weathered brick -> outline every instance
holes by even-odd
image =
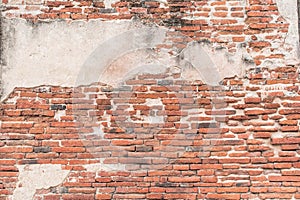
[[[212,60],[218,62],[219,51],[227,55],[240,56],[239,49],[246,49],[248,57],[242,58],[245,65],[252,64],[246,70],[246,76],[227,77],[220,82],[220,86],[210,86],[199,80],[193,81],[187,79],[179,70],[189,73],[189,68],[174,67],[157,74],[138,74],[131,79],[124,80],[124,86],[114,88],[101,83],[97,83],[76,88],[53,86],[30,88],[17,87],[0,105],[0,151],[0,168],[1,174],[0,193],[4,198],[13,194],[18,175],[16,165],[58,164],[71,172],[62,184],[66,190],[62,191],[57,187],[37,191],[35,198],[52,199],[281,199],[298,198],[299,174],[298,169],[300,165],[298,156],[300,140],[296,133],[299,131],[298,122],[300,118],[299,109],[297,66],[283,66],[269,69],[266,63],[285,63],[292,49],[282,49],[290,24],[280,14],[276,1],[249,0],[247,6],[237,1],[172,1],[167,4],[151,1],[124,1],[112,3],[112,8],[105,8],[105,2],[79,1],[46,1],[41,7],[28,4],[42,4],[41,0],[27,1],[17,1],[3,0],[4,5],[2,13],[6,18],[23,18],[35,24],[40,21],[56,21],[62,19],[73,21],[90,19],[110,21],[136,18],[147,24],[152,22],[167,27],[167,40],[153,49],[159,53],[164,47],[171,55],[187,47],[188,43],[194,40],[213,48]],[[97,172],[87,172],[89,166],[94,164]],[[155,123],[150,121],[162,116],[163,122]],[[26,13],[18,14],[24,6]],[[239,62],[232,62],[230,66],[234,67]],[[225,72],[228,66],[224,63]],[[82,33],[78,32],[79,39]]]
[[[271,177],[271,175],[268,177],[269,181],[276,182],[284,182],[282,181],[289,182],[298,182],[300,181],[300,177],[298,176],[278,176],[272,175]]]
[[[168,181],[173,182],[178,182],[187,183],[198,182],[200,181],[200,177],[195,176],[193,177],[168,177]]]

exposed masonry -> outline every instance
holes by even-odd
[[[300,117],[298,59],[298,41],[296,11],[296,1],[271,0],[185,1],[140,1],[136,0],[78,1],[2,0],[4,6],[2,30],[4,34],[1,61],[4,94],[0,109],[0,199],[34,199],[45,200],[68,199],[259,199],[300,199],[299,121]]]
[[[32,88],[16,88],[1,105],[1,132],[2,146],[0,146],[2,195],[16,199],[20,190],[25,190],[36,199],[211,199],[299,199],[300,165],[299,158],[299,121],[300,115],[298,74],[295,67],[284,67],[275,69],[271,72],[272,76],[266,76],[266,72],[254,75],[247,81],[235,78],[225,79],[220,86],[211,87],[200,81],[189,81],[182,78],[180,69],[171,69],[161,74],[142,74],[127,79],[123,84],[116,88],[99,83],[73,88],[55,86],[44,86]],[[27,185],[28,181],[33,182],[41,177],[39,169],[49,170],[54,169],[53,176],[65,172],[65,176],[57,176],[61,182],[53,177],[54,183],[43,179],[43,185]],[[276,89],[277,83],[284,83],[284,87]],[[36,174],[26,177],[26,173]],[[59,112],[59,119],[54,119]]]

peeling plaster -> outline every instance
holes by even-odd
[[[288,54],[286,58],[286,64],[291,64],[291,65],[300,63],[299,62],[299,38],[298,25],[298,21],[297,0],[276,0],[277,5],[280,13],[285,20],[290,24],[289,26],[289,30],[287,36],[285,40],[285,47],[291,49]]]
[[[4,42],[4,54],[7,61],[3,67],[3,86],[3,99],[17,86],[32,87],[40,85],[50,85],[71,86],[75,85],[76,80],[82,66],[92,52],[101,44],[105,41],[125,31],[136,28],[135,22],[131,21],[114,21],[104,22],[100,20],[92,20],[88,22],[76,21],[69,23],[63,21],[45,22],[34,25],[21,19],[4,19],[5,27],[3,30],[6,38]]]
[[[186,48],[179,56],[184,56],[185,64],[165,52],[155,53],[149,49],[164,40],[166,29],[159,27],[150,28],[151,31],[136,31],[147,28],[141,22],[130,20],[120,20],[111,21],[91,20],[87,22],[79,21],[74,21],[70,23],[63,21],[41,22],[37,24],[32,24],[21,19],[3,19],[5,26],[2,30],[5,36],[3,46],[2,67],[2,78],[3,100],[16,87],[32,87],[40,85],[48,85],[73,86],[95,82],[100,80],[105,83],[113,85],[119,83],[124,76],[134,72],[144,73],[138,69],[149,68],[148,72],[156,72],[170,66],[177,66],[183,69],[183,65],[188,68],[188,63],[199,68],[196,75],[190,70],[183,71],[187,78],[199,79],[199,75],[207,83],[217,83],[225,77],[243,76],[248,66],[242,59],[251,57],[242,47],[232,54],[228,53],[226,49],[216,50],[209,44],[201,46],[200,57]],[[290,24],[289,31],[285,40],[284,47],[289,53],[283,52],[286,56],[286,64],[298,64],[298,56],[299,38],[298,34],[297,1],[276,0],[280,13]],[[135,33],[134,38],[130,35],[124,38],[120,37],[122,42],[109,43],[123,34],[131,31]],[[143,52],[127,48],[129,43],[134,47],[139,47],[140,43],[145,45],[140,47],[144,48]],[[117,0],[105,0],[106,8]],[[209,61],[210,65],[204,66],[206,62],[203,58]],[[206,74],[210,71],[214,72],[210,74]],[[265,66],[269,65],[266,60]]]
[[[218,85],[220,81],[227,77],[232,77],[236,76],[241,77],[245,74],[246,68],[252,65],[244,62],[243,58],[249,56],[245,49],[239,48],[234,54],[229,54],[226,49],[217,50],[213,50],[209,45],[205,44],[201,44],[194,42],[189,45],[182,53],[181,57],[186,61],[190,63],[195,67],[196,71],[192,70],[186,70],[182,74],[189,73],[186,77],[187,79],[196,80],[202,80],[207,84],[214,85]]]
[[[115,82],[115,78],[119,79],[132,70],[139,67],[139,65],[144,65],[146,61],[148,63],[153,63],[156,59],[159,63],[159,57],[156,57],[151,50],[157,46],[157,45],[162,44],[166,36],[167,30],[164,28],[143,26],[143,27],[127,31],[122,33],[117,36],[110,39],[99,45],[91,55],[87,58],[85,63],[81,68],[77,79],[77,83],[84,84],[88,84],[94,81],[99,80],[110,85],[110,81]],[[121,64],[111,70],[107,70],[115,60],[120,60],[121,57]],[[108,74],[108,78],[104,80],[102,78],[104,73]],[[131,66],[131,68],[125,67],[122,65]],[[141,56],[135,56],[135,54],[140,55]],[[125,56],[128,54],[130,56]],[[142,55],[139,53],[142,52]],[[166,58],[160,59],[162,60]]]
[[[1,96],[3,91],[2,90],[2,69],[4,62],[3,55],[4,57],[3,52],[4,54],[3,47],[3,27],[2,6],[1,8],[2,4],[2,2],[1,0],[0,7],[0,98]]]
[[[115,59],[112,63],[107,66],[99,76],[99,81],[110,85],[114,87],[118,87],[122,82],[135,76],[138,74],[147,73],[164,73],[167,68],[175,64],[172,59],[168,53],[157,53],[151,50],[145,49],[147,50],[141,50],[129,52]]]
[[[135,76],[138,74],[146,74],[148,73],[153,74],[164,73],[167,69],[177,67],[182,75],[182,79],[194,81],[195,80],[202,80],[206,83],[212,85],[218,85],[220,81],[226,77],[232,77],[236,76],[241,77],[245,74],[245,69],[251,65],[244,62],[242,58],[249,56],[245,49],[238,49],[236,53],[231,54],[227,53],[226,49],[218,50],[213,50],[209,45],[201,44],[194,42],[176,56],[171,56],[166,52],[159,52],[149,49],[131,51],[117,57],[104,69],[101,68],[105,59],[88,59],[93,61],[98,60],[99,64],[93,63],[89,63],[88,66],[94,66],[89,69],[86,67],[82,68],[85,72],[80,73],[82,74],[89,73],[89,71],[95,71],[100,74],[94,73],[93,76],[99,76],[99,81],[110,85],[117,88],[122,82]],[[96,57],[97,53],[93,55]]]
[[[134,72],[145,73],[156,73],[170,66],[177,66],[183,69],[185,64],[179,62],[178,57],[184,54],[171,56],[166,52],[155,52],[155,45],[162,44],[166,37],[166,28],[144,25],[140,22],[134,20],[110,21],[92,20],[88,22],[76,21],[69,23],[63,21],[43,22],[36,24],[32,24],[21,19],[5,19],[6,27],[4,31],[7,38],[4,45],[4,52],[7,62],[3,67],[3,100],[12,91],[14,87],[34,87],[40,85],[52,85],[69,86],[69,87],[96,82],[100,80],[107,84],[120,82],[120,78],[124,78]],[[213,60],[218,69],[217,70],[220,75],[219,82],[223,77],[239,75],[243,74],[244,69],[240,62],[244,52],[238,52],[234,55],[226,54],[225,50],[213,52],[210,46],[201,46],[203,52],[197,56],[197,61],[190,59],[187,61],[193,64],[199,64],[199,62],[204,62],[202,58]],[[232,67],[233,65],[230,60],[234,61],[235,70]],[[186,73],[189,79],[191,74]],[[202,67],[199,72],[204,72]],[[202,77],[197,75],[195,79]],[[185,55],[186,58],[190,57]]]
[[[61,117],[66,115],[66,111],[64,110],[57,110],[55,113],[54,119],[58,121],[61,121]]]
[[[68,170],[62,170],[62,165],[50,164],[39,164],[35,165],[16,165],[19,170],[19,174],[17,186],[12,195],[11,200],[22,200],[26,199],[27,200],[32,199],[37,189],[46,189],[62,184],[68,175],[70,171]]]
[[[111,4],[112,5],[114,3],[119,2],[119,0],[104,0],[105,8],[112,8]]]

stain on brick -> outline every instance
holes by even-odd
[[[149,152],[153,151],[153,147],[151,146],[137,146],[136,148],[136,152]]]
[[[30,164],[38,164],[38,160],[34,159],[30,159],[32,160],[23,160],[19,163],[23,165]]]
[[[51,105],[51,110],[66,110],[66,105],[58,104],[53,104],[55,105]]]
[[[34,147],[33,151],[36,153],[46,153],[51,152],[51,147]]]

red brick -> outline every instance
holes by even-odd
[[[216,176],[201,176],[201,181],[205,183],[216,183],[218,180]]]
[[[81,13],[82,12],[82,8],[67,7],[65,8],[63,8],[58,11],[63,12],[77,13]]]
[[[44,195],[44,200],[60,200],[60,195]]]
[[[290,137],[292,138],[273,138],[271,143],[274,144],[297,144],[299,143],[300,145],[300,138],[294,138]]]
[[[186,183],[198,182],[200,181],[200,177],[194,176],[192,177],[168,177],[168,181],[171,182],[176,182],[181,183],[179,182]]]
[[[228,13],[229,12],[215,12],[214,11],[213,16],[220,17],[227,17]]]
[[[249,97],[244,99],[245,103],[246,103],[250,104],[248,103],[252,104],[250,103],[256,104],[261,103],[261,98],[255,97],[250,97],[252,98]]]
[[[196,194],[165,194],[164,197],[166,199],[186,199],[195,200],[196,198]]]
[[[223,163],[245,163],[243,164],[247,163],[250,163],[250,158],[222,158],[218,160],[220,161],[218,162]]]
[[[248,115],[259,115],[264,114],[264,110],[245,110],[245,114]]]
[[[63,199],[68,200],[93,200],[94,198],[94,194],[63,194],[62,197]]]
[[[288,169],[292,167],[292,164],[290,163],[274,163],[274,168],[283,169]]]
[[[295,187],[271,187],[267,190],[270,192],[279,193],[293,193],[297,192],[297,188]]]
[[[269,175],[269,178],[268,176],[269,181],[276,182],[299,182],[300,180],[300,176],[283,176]]]
[[[245,193],[249,191],[249,188],[247,187],[225,187],[221,188],[217,188],[217,192],[220,193]]]
[[[207,194],[206,197],[210,199],[240,199],[240,194],[236,194],[232,193],[233,194]]]
[[[298,132],[299,131],[299,127],[297,126],[283,126],[280,128],[282,132]]]
[[[70,153],[76,153],[85,152],[86,150],[85,148],[81,147],[54,147],[52,148],[53,152],[57,152],[61,153],[65,152]]]
[[[300,170],[296,169],[298,170],[282,170],[282,175],[291,176],[300,176]]]
[[[27,129],[33,127],[33,123],[32,122],[26,123],[20,122],[12,123],[6,122],[8,123],[3,122],[5,123],[1,123],[1,128],[8,128],[23,129],[21,128]]]

